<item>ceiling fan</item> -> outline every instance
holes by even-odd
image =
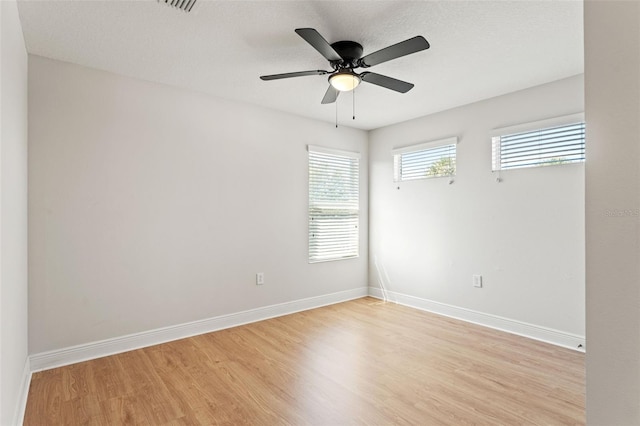
[[[265,81],[304,76],[329,74],[329,86],[322,100],[322,104],[327,104],[335,102],[340,92],[353,90],[363,81],[402,93],[406,93],[414,87],[414,84],[372,72],[365,71],[358,74],[354,70],[360,68],[368,68],[397,58],[428,49],[430,45],[424,37],[417,36],[369,54],[363,57],[363,46],[355,41],[340,41],[330,44],[314,28],[301,28],[294,31],[328,60],[334,71],[314,70],[262,76],[260,78]]]

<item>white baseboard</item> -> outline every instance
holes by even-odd
[[[22,425],[24,421],[24,417],[26,408],[28,394],[30,386],[31,378],[32,374],[30,364],[30,359],[27,357],[25,360],[25,364],[23,370],[19,394],[19,398],[16,405],[12,424],[17,425]]]
[[[429,300],[387,290],[385,291],[388,301],[445,316],[518,335],[578,351],[585,352],[585,337],[523,322],[498,316]],[[369,296],[380,299],[384,299],[381,289],[377,287],[369,287]]]
[[[29,388],[31,373],[98,358],[189,337],[302,311],[364,297],[368,295],[383,300],[382,291],[376,287],[364,287],[355,289],[278,304],[211,318],[114,338],[31,355],[26,362],[20,404],[16,414],[17,424],[21,424]],[[386,291],[387,297],[389,301],[522,336],[564,347],[584,352],[585,344],[585,336],[580,336],[497,316],[390,291]]]
[[[367,287],[360,288],[273,305],[240,312],[133,334],[75,346],[31,355],[30,362],[32,372],[50,369],[154,345],[237,326],[342,302],[367,296],[369,291]]]

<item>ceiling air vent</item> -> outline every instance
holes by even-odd
[[[182,10],[186,12],[190,12],[196,2],[196,0],[159,0],[157,1],[161,3],[163,2],[166,4],[178,9]]]

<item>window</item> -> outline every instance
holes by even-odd
[[[396,149],[391,152],[394,156],[394,181],[398,182],[403,181],[455,175],[456,169],[456,151],[457,137],[440,140]]]
[[[510,128],[495,130],[492,139],[492,171],[508,169],[554,165],[581,162],[585,161],[585,124],[582,115],[578,114]]]
[[[359,245],[359,154],[329,149],[309,145],[309,262],[312,263],[358,257]]]

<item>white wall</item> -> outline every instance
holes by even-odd
[[[360,152],[367,159],[367,133],[223,100],[154,83],[145,82],[30,55],[29,72],[29,156],[30,353],[37,353],[279,303],[367,286],[367,163],[361,166],[361,255],[358,259],[309,265],[307,255],[307,143]],[[265,272],[265,286],[255,286],[255,272]]]
[[[492,129],[555,117],[583,111],[583,76],[574,77],[372,131],[370,135],[370,279],[372,287],[379,287],[379,275],[387,274],[386,290],[425,300],[453,306],[584,337],[584,168],[583,164],[505,171],[501,173],[502,183],[497,183],[491,169],[491,140],[489,134]],[[393,183],[393,148],[457,135],[457,173],[454,184],[448,184],[448,177],[398,183]],[[484,285],[482,289],[472,287],[472,274],[482,274]]]
[[[15,1],[1,1],[0,6],[0,63],[1,67],[0,90],[0,364],[0,424],[9,425],[19,421],[25,396],[24,389],[28,378],[27,351],[27,211],[27,56]]]
[[[640,176],[640,3],[623,1],[617,2],[585,1],[585,72],[587,139],[586,186],[586,241],[587,337],[589,344],[587,355],[587,423],[591,425],[640,425]]]

